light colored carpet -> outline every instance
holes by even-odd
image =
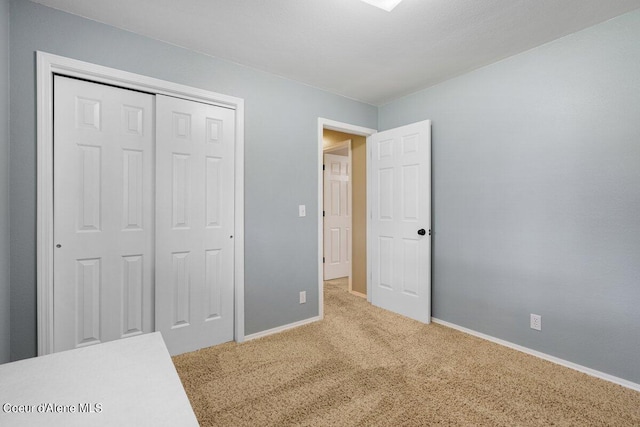
[[[497,426],[640,426],[640,393],[586,375],[457,331],[440,325],[424,325],[372,306],[363,299],[349,294],[343,282],[325,286],[325,320],[278,334],[240,344],[230,343],[178,356],[173,359],[201,426],[425,426],[432,425]]]

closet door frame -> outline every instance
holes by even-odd
[[[73,77],[154,94],[166,95],[228,108],[235,110],[235,126],[236,130],[234,176],[234,219],[235,223],[234,240],[234,341],[243,342],[245,337],[244,330],[244,103],[243,99],[149,77],[38,51],[36,56],[37,64],[37,242],[37,328],[38,356],[53,353],[53,263],[54,249],[53,230],[53,75]]]

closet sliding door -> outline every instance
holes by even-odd
[[[177,354],[233,340],[234,262],[234,169],[235,111],[230,109],[166,96],[158,95],[156,101],[157,129],[157,168],[156,185],[157,199],[156,222],[156,329],[161,331],[170,353]]]
[[[160,330],[171,354],[177,354],[233,340],[234,324],[234,171],[235,110],[193,101],[135,91],[56,75],[54,79],[54,196],[53,351],[57,352]]]
[[[54,80],[54,312],[54,352],[61,351],[154,331],[153,300],[152,296],[154,256],[153,179],[154,95],[64,77],[56,76]]]

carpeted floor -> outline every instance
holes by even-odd
[[[349,294],[343,284],[327,284],[325,288],[325,320],[242,344],[230,343],[178,356],[173,359],[201,426],[426,426],[431,425],[496,426],[640,426],[640,393],[613,384],[436,324],[424,325],[369,305],[365,300]]]

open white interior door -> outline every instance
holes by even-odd
[[[324,154],[324,163],[325,167],[324,174],[324,280],[328,280],[350,276],[351,272],[351,237],[352,233],[351,192],[351,168],[349,156],[329,154]]]
[[[370,187],[371,201],[370,252],[371,302],[375,305],[428,324],[431,317],[431,202],[431,125],[429,120],[377,133],[367,138],[367,144],[370,156]]]

